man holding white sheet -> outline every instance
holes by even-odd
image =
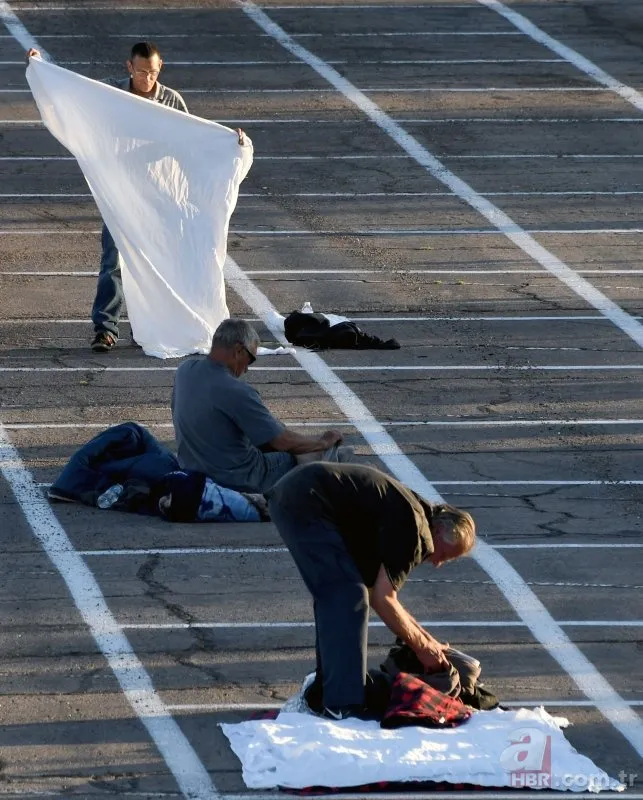
[[[108,352],[115,347],[119,336],[118,326],[124,301],[124,297],[121,270],[121,257],[108,227],[103,223],[101,237],[102,252],[95,300],[93,304],[91,316],[94,327],[94,338],[91,344],[92,350],[97,353]],[[131,50],[130,57],[126,62],[128,77],[120,79],[106,79],[105,83],[161,105],[187,113],[188,109],[184,100],[178,92],[160,83],[158,79],[163,67],[163,61],[157,46],[152,41],[143,41],[134,44]],[[247,140],[242,129],[237,129],[239,145],[246,146]],[[27,61],[32,57],[41,57],[40,51],[32,48],[27,53]]]

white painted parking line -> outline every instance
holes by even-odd
[[[334,275],[373,274],[385,277],[391,275],[419,274],[428,275],[507,275],[520,274],[540,275],[544,277],[551,277],[550,273],[542,269],[392,269],[380,270],[347,268],[349,269],[332,269],[270,270],[248,270],[246,274],[250,276],[273,275]],[[643,269],[631,269],[577,269],[578,274],[585,275],[636,275],[643,274]],[[52,274],[74,275],[88,273],[50,273],[46,272],[36,273],[26,271],[21,273],[1,272],[0,274],[18,274],[22,275],[39,274],[43,275]],[[98,272],[89,274],[97,276]]]
[[[589,160],[612,159],[638,159],[643,158],[643,154],[556,154],[526,153],[524,154],[479,154],[451,155],[441,156],[446,160],[518,160],[522,159],[533,160],[548,159]]]
[[[128,630],[173,630],[206,629],[238,630],[247,629],[304,629],[314,627],[315,623],[311,621],[291,621],[270,622],[265,621],[247,622],[212,622],[208,621],[198,622],[144,623],[134,623],[120,622],[121,628]],[[527,622],[512,620],[468,620],[464,621],[424,620],[419,622],[422,627],[431,628],[501,628],[512,627],[519,628],[528,627]],[[554,620],[559,627],[631,627],[636,628],[643,627],[643,620]],[[373,629],[387,627],[382,621],[369,621],[368,626]]]
[[[242,3],[237,0],[238,7],[286,50],[306,63],[361,111],[431,175],[449,188],[483,216],[503,234],[528,255],[547,269],[570,289],[602,313],[639,345],[643,347],[643,326],[617,304],[572,270],[561,260],[541,245],[503,211],[446,168],[444,164],[394,121],[376,104],[332,67],[299,44],[250,0]]]
[[[477,117],[425,118],[391,117],[395,122],[431,125],[450,124],[514,124],[571,124],[576,125],[588,123],[643,123],[643,118],[615,117],[569,118],[511,118]],[[238,117],[233,119],[221,118],[211,120],[224,124],[242,123],[247,124],[281,124],[330,125],[342,127],[348,125],[364,125],[364,121],[359,119],[332,119],[308,117],[304,118],[256,118]],[[4,119],[0,121],[0,125],[45,125],[41,120]]]
[[[613,425],[643,425],[643,419],[515,419],[421,420],[406,420],[402,419],[379,422],[386,428],[399,428],[430,427],[441,428],[514,427],[518,428],[529,427],[576,427],[586,425],[608,426]],[[65,428],[101,428],[110,425],[120,425],[121,422],[107,423],[93,422],[5,422],[6,430],[29,430]],[[334,419],[322,419],[314,422],[295,420],[283,420],[286,426],[300,428],[317,428],[327,426],[338,428],[354,428],[353,422],[344,422]],[[578,481],[552,481],[532,481],[536,484],[549,484],[557,486],[564,484],[575,485]],[[582,481],[583,486],[623,483],[624,481]],[[148,426],[160,428],[172,428],[172,422],[146,422]],[[497,481],[463,481],[475,485],[494,485]],[[450,484],[454,481],[431,481],[436,484]],[[634,485],[643,481],[625,481]],[[515,485],[522,485],[525,481],[515,481]]]
[[[0,198],[12,198],[14,199],[21,198],[91,198],[92,197],[91,193],[0,193]]]
[[[474,87],[424,86],[426,87],[364,87],[359,90],[364,93],[393,94],[398,95],[408,93],[416,94],[421,93],[493,93],[497,92],[526,93],[548,93],[573,92],[596,93],[607,91],[599,87],[504,87],[500,86]],[[322,94],[335,93],[336,89],[318,88],[296,88],[262,89],[250,88],[246,89],[200,88],[181,89],[181,94]],[[19,92],[24,90],[0,90],[0,92]]]
[[[471,419],[469,420],[436,420],[422,421],[412,420],[382,421],[381,424],[386,427],[538,427],[542,426],[549,427],[567,427],[586,426],[639,425],[643,424],[643,419],[579,419],[575,420],[563,419],[536,419],[532,420],[516,419],[493,420],[481,419]],[[289,425],[301,427],[316,427],[325,425],[340,426],[345,425],[350,427],[352,423],[339,423],[334,420],[326,420],[319,422],[288,422]],[[554,481],[558,485],[560,481]],[[432,483],[442,483],[433,481]]]
[[[406,87],[363,87],[360,91],[364,93],[393,94],[397,95],[407,93],[492,93],[496,92],[527,93],[552,93],[569,92],[600,93],[608,90],[598,87],[504,87],[500,86],[482,87],[433,87],[416,88]],[[322,88],[285,88],[273,89],[251,88],[181,88],[181,94],[217,95],[222,94],[324,94],[335,93],[336,89]],[[0,88],[0,94],[31,94],[30,89],[13,89]]]
[[[546,33],[531,22],[527,17],[508,7],[498,0],[477,0],[480,4],[494,11],[515,26],[520,32],[549,49],[566,60],[592,79],[615,93],[639,110],[643,112],[643,94],[628,86],[615,78],[584,56]]]
[[[115,10],[114,5],[91,5],[90,9],[79,6],[56,6],[40,5],[36,4],[31,6],[22,6],[16,10],[23,12],[45,11],[49,13],[54,12],[74,12],[113,11]],[[161,11],[169,12],[174,11],[204,11],[203,6],[187,6],[180,8],[166,7],[162,9],[156,9],[157,13]],[[137,5],[118,5],[118,12],[133,11],[150,11],[150,6]]]
[[[518,37],[523,35],[519,32],[511,30],[507,31],[451,31],[403,31],[381,32],[339,32],[335,31],[298,33],[292,34],[292,39],[320,38],[329,39],[333,37],[344,38],[403,37]],[[148,31],[144,33],[131,32],[127,34],[131,39],[144,38],[157,40],[192,39],[205,38],[210,39],[238,39],[273,38],[269,35],[258,33],[217,33],[201,30],[192,33],[176,34]],[[96,35],[82,34],[41,34],[39,39],[94,39]],[[115,38],[122,40],[125,34],[106,34],[106,38]],[[10,39],[16,37],[0,34],[0,39]]]
[[[589,123],[643,123],[643,117],[634,118],[628,117],[593,117],[565,118],[543,117],[512,117],[508,118],[494,117],[457,117],[443,118],[423,117],[419,118],[403,117],[391,117],[395,122],[431,125],[436,124],[452,124],[456,123],[467,124],[504,124],[508,125],[517,124],[529,125],[538,124],[568,124],[579,125]],[[350,120],[344,120],[347,124],[353,122]]]
[[[512,365],[500,364],[492,365],[325,365],[334,372],[397,372],[417,372],[498,371],[590,371],[590,372],[643,370],[643,364],[555,365]],[[88,373],[175,372],[178,366],[103,366],[87,365],[85,366],[51,367],[36,367],[32,366],[14,367],[0,366],[0,373]],[[307,368],[300,366],[251,366],[250,372],[305,372]],[[303,355],[305,349],[301,348],[296,355]],[[336,378],[336,382],[342,384],[341,380]]]
[[[264,547],[256,546],[254,547],[218,547],[150,548],[108,549],[82,550],[78,553],[86,557],[135,556],[148,556],[152,555],[169,556],[229,555],[248,554],[284,554],[289,551],[284,547]],[[574,543],[548,543],[506,545],[486,543],[498,550],[505,549],[582,549],[586,548],[595,549],[638,549],[643,548],[643,543],[588,543],[584,542]]]
[[[272,276],[287,276],[328,275],[332,276],[375,275],[385,278],[403,275],[449,275],[453,276],[500,275],[538,275],[544,278],[552,279],[550,273],[542,269],[376,269],[342,268],[344,269],[291,269],[247,270],[246,274],[251,277]],[[0,275],[18,277],[98,277],[98,271],[66,270],[0,270]],[[581,275],[616,275],[620,276],[643,275],[643,269],[628,268],[624,269],[580,269],[576,272]]]
[[[432,481],[433,485],[456,486],[557,486],[563,487],[572,486],[616,486],[643,485],[643,480],[567,480],[481,480],[459,481]]]
[[[402,197],[412,198],[433,197],[455,197],[454,193],[437,191],[420,192],[271,192],[245,192],[239,193],[239,198],[268,198],[299,197],[325,199],[397,198]],[[487,197],[504,196],[509,197],[592,196],[632,196],[643,195],[643,191],[637,190],[596,191],[588,190],[581,191],[514,191],[488,192],[480,193]],[[0,198],[92,198],[91,193],[1,193]]]
[[[464,792],[453,791],[443,792],[430,791],[422,793],[406,791],[401,793],[389,792],[369,792],[365,795],[354,792],[348,793],[315,794],[314,797],[324,800],[353,800],[365,798],[369,800],[518,800],[550,800],[560,800],[560,792],[541,790],[533,793],[520,788],[518,795],[516,789],[495,791],[487,790],[483,792],[468,791]],[[281,795],[266,793],[257,792],[250,794],[221,794],[221,800],[274,800]],[[643,793],[628,792],[620,794],[602,791],[601,795],[608,800],[643,800]]]
[[[230,229],[229,235],[306,237],[311,236],[425,236],[445,237],[454,236],[500,236],[507,235],[494,228],[484,229],[463,228],[459,229],[423,229],[385,228],[381,229],[306,230],[302,229]],[[643,233],[643,228],[600,228],[521,228],[521,235],[526,236],[533,234],[568,235],[637,235]],[[28,230],[6,228],[0,230],[1,236],[31,236],[72,235],[86,236],[90,234],[97,235],[101,233],[100,229],[43,228]],[[608,310],[609,304],[616,305],[606,298],[604,303],[600,303],[596,297],[590,305]],[[587,292],[588,297],[601,293],[592,286],[593,292]],[[576,283],[587,283],[574,272]],[[545,249],[534,241],[534,248]],[[614,319],[607,317],[614,325]],[[629,314],[626,319],[633,319]],[[560,279],[559,275],[553,274]]]
[[[632,548],[634,549],[643,548],[643,543],[614,543],[610,542],[600,543],[588,543],[584,542],[576,543],[568,543],[546,542],[548,543],[520,544],[499,544],[493,545],[495,549],[501,549],[505,550],[514,549],[574,549],[578,548],[603,549],[609,549],[613,548],[622,549]]]
[[[240,193],[239,197],[248,198],[302,197],[309,198],[331,199],[344,198],[391,198],[406,197],[410,198],[433,197],[454,197],[454,192],[396,192],[250,192]],[[600,196],[632,196],[643,195],[643,191],[637,190],[626,190],[604,191],[582,190],[584,191],[517,191],[485,192],[484,196],[489,197],[502,196],[513,197]],[[0,198],[92,198],[91,193],[11,193],[9,194],[0,194]]]
[[[463,235],[480,236],[497,236],[506,235],[495,229],[464,228],[460,229],[441,229],[373,228],[375,229],[321,230],[292,230],[234,229],[230,231],[230,235],[285,236],[344,236],[348,235],[365,236],[458,236]],[[643,228],[630,227],[626,228],[595,227],[593,228],[521,228],[521,235],[538,234],[577,235],[596,235],[600,234],[621,235],[631,235],[643,233]],[[597,298],[591,305],[606,307],[613,302],[606,299],[606,303],[600,303]],[[592,292],[587,291],[588,296],[595,295],[599,291],[592,287]],[[583,282],[574,271],[575,284]],[[544,249],[534,241],[534,249]],[[55,233],[63,233],[65,230],[56,230]],[[559,275],[553,275],[560,279]]]
[[[578,419],[574,420],[542,419],[531,420],[511,419],[498,420],[472,419],[470,420],[441,420],[419,421],[415,420],[381,421],[381,425],[388,428],[399,427],[564,427],[600,426],[636,426],[643,425],[643,419]],[[101,429],[126,422],[126,420],[115,422],[90,423],[86,422],[70,423],[3,423],[6,430],[89,429]],[[313,421],[283,420],[288,427],[317,427],[353,428],[355,424],[332,419]],[[551,480],[547,481],[526,481],[538,485],[609,485],[624,484],[637,485],[643,481],[632,480],[616,481],[570,481]],[[486,481],[463,481],[461,485],[524,485],[525,481],[506,482]],[[153,421],[144,423],[149,427],[172,428],[172,422]],[[453,481],[432,481],[436,485],[453,485]]]
[[[182,713],[195,711],[206,712],[241,712],[280,709],[283,703],[206,703],[202,704],[171,704],[166,707],[174,713]]]
[[[508,315],[498,316],[494,315],[482,316],[473,315],[469,316],[431,316],[427,315],[411,316],[397,316],[393,315],[384,317],[372,316],[351,316],[351,321],[362,322],[377,322],[394,323],[417,322],[423,323],[462,322],[492,322],[515,323],[550,322],[594,322],[605,323],[610,322],[604,316],[596,314],[578,314],[553,316],[547,315],[526,315],[514,316]],[[91,324],[91,319],[87,318],[20,318],[8,319],[0,319],[0,327],[5,324],[11,325],[60,324]],[[246,318],[246,321],[254,323],[262,321],[255,318]],[[128,319],[124,318],[120,322],[128,323]],[[643,319],[643,316],[635,316],[634,319]]]
[[[558,58],[540,59],[532,58],[525,58],[521,59],[406,59],[346,60],[330,60],[326,63],[334,65],[455,65],[486,64],[501,64],[566,63],[564,59]],[[171,67],[214,66],[222,67],[257,66],[274,66],[301,65],[301,61],[297,59],[290,60],[268,60],[184,61],[171,60]],[[76,66],[95,66],[99,65],[112,66],[117,62],[111,61],[58,61],[57,65],[65,67]],[[24,59],[12,61],[0,61],[0,66],[17,66],[24,67]]]
[[[314,621],[273,622],[269,621],[245,622],[217,622],[204,621],[200,622],[138,623],[120,622],[121,627],[125,630],[180,630],[203,629],[239,630],[248,629],[306,629],[314,627]],[[435,621],[424,620],[419,622],[422,627],[445,628],[453,628],[484,627],[488,628],[525,627],[525,623],[521,621],[461,621],[447,622],[443,620]],[[381,628],[386,627],[382,621],[371,621],[367,625],[371,628]]]
[[[423,10],[439,8],[440,4],[427,5],[402,3],[402,4],[395,3],[393,4],[384,3],[376,4],[369,4],[346,2],[339,3],[329,3],[322,5],[310,5],[306,3],[303,5],[270,5],[257,4],[266,10],[295,10],[299,11],[318,10],[330,10],[336,13],[339,11],[347,11],[351,12],[356,9],[390,10],[401,11],[418,9]],[[457,9],[474,9],[478,8],[475,3],[458,3]]]
[[[468,791],[464,792],[453,791],[441,792],[432,791],[426,792],[370,792],[366,795],[355,793],[337,793],[313,795],[324,800],[353,800],[365,798],[369,800],[517,800],[517,796],[522,800],[560,800],[560,792],[541,790],[533,793],[520,788],[518,795],[516,789],[495,791],[487,790],[483,792]],[[274,800],[281,795],[256,792],[251,794],[221,794],[221,800]],[[614,800],[626,798],[630,800],[643,800],[643,793],[628,792],[620,794],[602,791],[601,795],[608,800]]]
[[[598,154],[554,154],[533,153],[517,154],[479,154],[445,155],[441,156],[442,160],[586,160],[634,160],[643,158],[643,154],[620,154],[616,153]],[[265,155],[255,157],[254,161],[291,161],[295,162],[340,161],[368,161],[411,160],[412,156],[407,154],[389,153],[370,153],[362,154],[351,153],[339,155]],[[41,161],[62,162],[77,161],[73,156],[57,156],[53,155],[35,156],[0,156],[0,161],[18,162],[27,161]],[[447,194],[461,196],[455,189]]]
[[[336,13],[339,11],[347,11],[351,12],[356,9],[390,10],[393,9],[398,12],[408,10],[423,10],[439,8],[440,4],[427,5],[402,3],[402,4],[395,3],[393,4],[384,3],[376,4],[369,4],[346,2],[339,3],[329,3],[322,5],[310,5],[306,3],[303,5],[270,5],[257,4],[266,10],[295,10],[299,11],[318,10],[330,10]],[[479,7],[474,3],[458,3],[457,9],[476,9]]]
[[[283,703],[213,703],[179,704],[168,704],[167,708],[174,713],[199,712],[240,712],[270,710],[280,709]],[[533,700],[506,700],[502,698],[502,706],[513,707],[548,707],[573,708],[577,707],[584,708],[594,708],[595,704],[591,701],[585,700],[551,700],[547,699]],[[643,706],[643,700],[626,700],[627,704],[632,707],[638,707]],[[369,799],[372,794],[368,793]]]
[[[91,550],[78,551],[80,555],[89,557],[118,556],[181,555],[179,556],[212,554],[221,555],[271,554],[275,553],[282,554],[289,552],[285,547],[256,547],[203,547],[181,548],[153,548],[131,549]]]

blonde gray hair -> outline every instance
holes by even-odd
[[[476,542],[476,529],[474,520],[469,513],[449,505],[445,504],[436,506],[432,509],[431,529],[434,534],[439,536],[446,545],[457,550],[459,555],[465,555],[472,550]]]

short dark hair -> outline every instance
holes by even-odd
[[[130,60],[133,60],[137,56],[147,59],[149,59],[155,55],[160,58],[160,53],[158,48],[154,42],[148,41],[142,41],[134,44],[131,50]]]

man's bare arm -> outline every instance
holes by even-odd
[[[325,450],[342,441],[342,434],[336,431],[327,431],[319,437],[303,436],[286,428],[280,434],[268,443],[268,448],[275,451],[282,452],[287,452],[293,455],[300,455]]]
[[[427,671],[439,671],[449,665],[443,652],[445,647],[420,626],[399,601],[397,594],[383,566],[381,566],[374,585],[370,592],[370,604],[394,635],[400,638],[411,647]]]

